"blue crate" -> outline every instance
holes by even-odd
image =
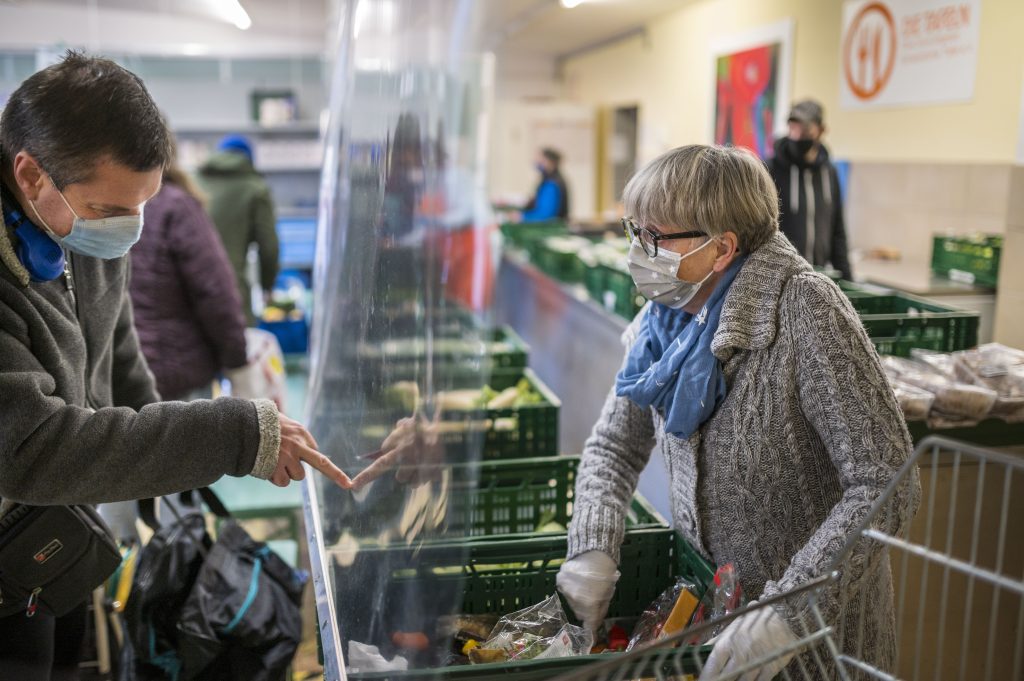
[[[306,319],[299,320],[286,320],[278,322],[259,321],[258,328],[274,333],[284,354],[306,353],[308,349],[309,330]]]

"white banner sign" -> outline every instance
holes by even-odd
[[[869,109],[903,105],[918,105],[970,101],[974,92],[979,35],[981,0],[847,0],[843,7],[840,74],[841,104],[845,109]]]

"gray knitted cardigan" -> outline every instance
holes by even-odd
[[[747,596],[754,599],[786,592],[827,571],[849,536],[910,454],[911,440],[876,353],[849,301],[834,283],[811,268],[778,232],[769,243],[752,253],[728,292],[712,349],[723,365],[729,390],[724,403],[696,434],[685,440],[666,434],[662,414],[611,393],[585,447],[576,486],[575,509],[569,537],[569,558],[589,550],[602,550],[619,562],[625,510],[656,441],[661,446],[669,478],[674,526],[691,544],[716,564],[735,563]],[[886,551],[862,541],[820,603],[828,622],[839,625],[844,650],[861,649],[867,658],[887,667],[893,660],[895,632],[891,575]],[[900,490],[881,521],[889,533],[905,530],[917,506],[921,489],[915,473]],[[799,633],[807,610],[794,602],[779,609]],[[854,620],[866,615],[862,647]],[[634,339],[639,316],[623,337],[627,346]],[[622,570],[642,570],[642,566],[622,566]]]

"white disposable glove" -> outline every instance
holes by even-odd
[[[798,639],[784,618],[772,607],[761,607],[736,619],[718,636],[712,641],[714,647],[700,677],[700,681],[708,681],[734,672],[745,665],[765,658],[781,649],[796,643]],[[794,654],[788,653],[748,672],[739,677],[739,681],[770,681],[787,666]]]
[[[602,625],[620,575],[614,560],[603,551],[591,550],[563,563],[556,579],[557,588],[565,597],[573,611],[589,631],[596,632]]]

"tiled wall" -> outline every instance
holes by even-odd
[[[1020,348],[1024,348],[1024,205],[1024,166],[1014,166],[1011,173],[1006,229],[1000,271],[1000,277],[997,298],[995,336],[998,341]]]
[[[1005,234],[996,301],[994,336],[997,341],[1024,349],[1024,201],[1024,166],[998,164],[852,163],[846,203],[846,215],[852,248],[866,250],[883,247],[900,249],[903,263],[930,263],[933,234]]]
[[[1006,229],[1011,170],[1009,164],[852,163],[846,207],[846,215],[852,248],[867,249],[882,247],[898,248],[907,261],[930,261],[932,234],[1004,233]]]

